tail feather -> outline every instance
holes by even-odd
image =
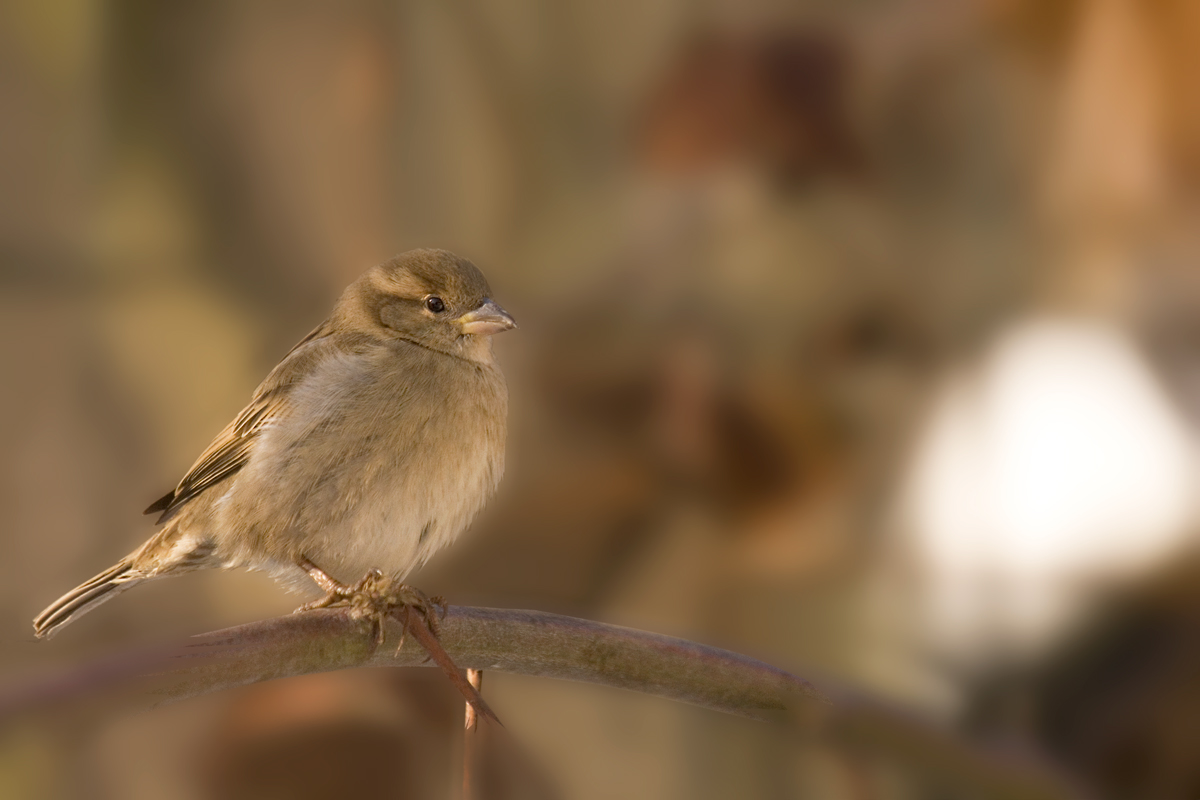
[[[50,638],[62,627],[74,619],[146,579],[135,568],[131,558],[127,558],[118,563],[67,593],[46,608],[33,622],[35,634],[38,638]]]

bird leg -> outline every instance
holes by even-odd
[[[478,714],[499,724],[499,720],[481,696],[477,688],[466,680],[438,640],[441,617],[446,614],[446,601],[440,596],[429,598],[422,591],[389,578],[377,569],[371,571],[353,587],[342,584],[303,556],[297,562],[327,594],[319,600],[301,606],[294,613],[325,607],[348,606],[354,619],[370,620],[377,647],[384,639],[384,617],[394,616],[404,624],[404,636],[410,631],[433,660],[460,691]],[[423,616],[425,627],[413,623],[410,612],[415,610]],[[397,649],[405,642],[403,635]]]
[[[346,606],[350,608],[352,617],[359,620],[370,620],[377,643],[382,643],[384,636],[383,620],[401,607],[410,607],[419,612],[433,635],[438,636],[440,618],[445,612],[445,602],[441,597],[430,598],[418,589],[399,582],[387,576],[378,569],[371,570],[358,583],[351,585],[342,584],[305,557],[297,562],[326,593],[324,597],[298,607],[294,613],[321,608]]]

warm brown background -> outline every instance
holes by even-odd
[[[522,329],[496,341],[513,395],[509,477],[483,519],[414,581],[459,603],[538,608],[663,631],[757,655],[828,684],[854,688],[1058,764],[1103,797],[1184,798],[1200,794],[1195,515],[1174,521],[1169,544],[1122,574],[1072,572],[1094,549],[1086,538],[1063,551],[1079,607],[1055,623],[1006,615],[1026,580],[1018,568],[994,593],[998,623],[944,628],[921,600],[940,578],[927,572],[902,513],[924,424],[948,376],[980,367],[1007,327],[1034,315],[1101,326],[1132,347],[1188,451],[1200,402],[1200,227],[1200,6],[1190,0],[886,0],[846,3],[417,0],[332,2],[29,2],[0,5],[0,668],[11,677],[143,643],[286,612],[296,603],[261,576],[202,574],[138,588],[47,643],[34,643],[28,622],[46,603],[139,544],[152,528],[137,512],[171,485],[287,348],[323,317],[341,288],[369,265],[416,246],[452,248],[479,263]],[[459,701],[435,674],[344,673],[269,684],[140,715],[62,712],[0,731],[0,796],[37,798],[448,797],[456,784]],[[768,727],[616,691],[488,674],[488,699],[566,798],[939,798],[938,780],[889,755],[780,741]]]

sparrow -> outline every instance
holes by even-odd
[[[87,611],[142,582],[208,568],[244,568],[266,571],[290,589],[325,589],[326,597],[303,608],[342,602],[365,585],[401,586],[405,576],[451,542],[467,527],[497,486],[503,472],[507,408],[507,386],[493,354],[491,336],[515,327],[514,319],[492,300],[487,280],[471,262],[444,250],[413,250],[369,270],[345,290],[329,317],[292,349],[257,388],[249,405],[217,436],[174,489],[145,510],[158,515],[159,530],[135,551],[51,604],[33,623],[37,638],[49,637]],[[425,597],[415,590],[398,595],[417,603]]]

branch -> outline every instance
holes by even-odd
[[[439,641],[458,666],[580,681],[639,691],[733,714],[761,718],[822,696],[808,682],[753,658],[671,637],[543,612],[449,606],[440,626]],[[401,624],[388,619],[384,644],[377,646],[368,625],[353,619],[346,609],[326,609],[264,620],[197,636],[183,645],[126,654],[0,691],[0,723],[14,715],[78,698],[90,698],[107,691],[132,689],[155,705],[272,679],[358,667],[433,666],[423,648],[410,636],[396,649],[404,634]]]
[[[988,797],[1055,800],[1082,796],[1078,788],[1051,766],[1031,758],[982,747],[904,711],[847,693],[833,705],[807,681],[755,659],[676,638],[543,612],[449,606],[440,627],[439,641],[458,666],[587,682],[642,692],[755,719],[785,715],[796,721],[811,723],[829,741],[886,754],[923,769],[950,785]],[[384,644],[377,646],[370,625],[354,620],[346,609],[326,609],[261,621],[197,636],[185,645],[119,656],[0,691],[0,726],[19,715],[74,700],[86,700],[114,690],[131,690],[144,701],[149,695],[155,705],[272,679],[365,666],[433,666],[424,649],[410,637],[397,649],[403,633],[401,625],[389,619]]]
[[[439,641],[459,667],[581,681],[644,692],[730,713],[754,717],[797,707],[797,700],[820,698],[820,694],[806,681],[755,659],[676,638],[542,612],[450,606],[440,626]],[[362,666],[431,666],[424,649],[410,637],[397,651],[403,628],[390,621],[383,646],[375,647],[367,629],[342,610],[334,609],[272,619],[205,634],[176,652],[180,656],[200,656],[196,664],[177,665],[163,699],[181,699],[269,679]]]

